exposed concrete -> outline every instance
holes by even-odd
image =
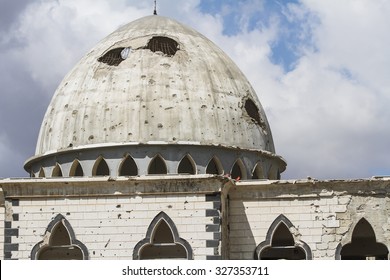
[[[181,141],[195,141],[205,145],[214,144],[274,152],[272,136],[264,111],[253,89],[246,78],[230,58],[209,40],[194,30],[175,21],[161,16],[151,16],[140,19],[122,27],[104,39],[82,59],[64,79],[58,88],[49,106],[41,127],[36,151],[36,155],[41,155],[51,151],[91,144],[163,141],[174,143]],[[145,48],[152,36],[163,36],[175,40],[179,45],[178,51],[170,57]],[[118,48],[131,48],[127,58],[116,66],[110,66],[97,60],[110,50]],[[258,109],[259,120],[252,121],[243,105],[249,97]],[[261,121],[261,126],[255,123]]]

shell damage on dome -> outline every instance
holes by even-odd
[[[141,49],[148,49],[153,52],[160,52],[168,56],[174,56],[178,49],[178,45],[176,41],[167,37],[159,36],[155,36],[150,39],[146,46]],[[131,47],[124,47],[120,48],[112,49],[102,56],[98,58],[98,61],[105,63],[111,66],[117,66],[128,57],[129,53],[132,51]]]
[[[152,143],[201,145],[227,147],[266,152],[271,154],[275,153],[272,136],[265,113],[251,85],[233,61],[216,45],[196,31],[168,18],[154,15],[142,18],[123,26],[105,38],[80,60],[59,85],[44,116],[37,143],[35,159],[41,156],[71,150],[79,150],[91,147],[148,144]]]

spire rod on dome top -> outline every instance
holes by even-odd
[[[156,0],[154,0],[154,10],[153,14],[156,15],[157,15],[157,7]]]

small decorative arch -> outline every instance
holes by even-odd
[[[271,225],[268,231],[266,236],[266,240],[260,243],[257,247],[255,253],[255,259],[264,260],[287,259],[289,260],[312,259],[312,254],[309,246],[304,242],[300,240],[296,240],[289,229],[294,227],[292,223],[281,213],[274,221]]]
[[[52,177],[63,177],[62,171],[60,166],[57,162],[52,172]]]
[[[340,243],[337,247],[335,257],[340,260],[364,260],[368,259],[387,260],[389,257],[389,251],[387,247],[383,244],[376,241],[375,233],[371,225],[365,218],[361,218],[354,228],[352,233],[351,242],[344,245]]]
[[[105,160],[101,155],[96,161],[93,167],[92,171],[92,175],[95,176],[108,176],[110,175],[110,171],[108,166]]]
[[[160,212],[152,221],[149,226],[145,238],[136,244],[133,253],[133,259],[189,259],[189,260],[193,258],[192,248],[187,241],[179,237],[177,229],[175,225],[168,215],[164,212]]]
[[[261,162],[258,162],[253,170],[252,175],[252,179],[263,179],[265,178],[261,164]]]
[[[42,241],[36,244],[33,248],[31,252],[31,260],[87,260],[89,257],[88,251],[85,245],[76,239],[74,232],[70,224],[63,215],[59,214],[49,223],[47,228]]]
[[[280,180],[281,176],[280,178],[280,172],[279,168],[278,168],[274,165],[272,165],[269,170],[268,175],[268,179],[273,180]]]
[[[211,158],[207,165],[206,170],[206,174],[212,174],[219,175],[223,174],[223,170],[222,165],[218,157],[214,156],[215,157]]]
[[[45,173],[43,167],[41,167],[39,171],[38,177],[42,177],[41,178],[45,177]]]
[[[236,180],[245,179],[246,179],[246,170],[244,165],[241,159],[237,159],[232,168],[230,174],[231,174],[231,178]]]
[[[138,174],[138,168],[134,160],[130,155],[126,155],[126,156],[120,165],[118,174],[120,175],[118,176],[137,176]]]
[[[178,166],[178,169],[177,173],[180,174],[192,174],[192,175],[196,174],[196,165],[192,157],[188,154],[183,157]]]
[[[167,167],[164,160],[161,155],[156,155],[151,161],[148,168],[148,174],[167,174]]]
[[[70,177],[79,177],[84,176],[84,173],[81,165],[79,161],[77,160],[78,159],[74,160],[70,169],[69,174]]]

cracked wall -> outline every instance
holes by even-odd
[[[275,219],[281,214],[285,215],[293,225],[290,230],[294,237],[296,243],[305,242],[310,248],[313,259],[336,259],[336,248],[351,242],[353,228],[361,218],[365,218],[373,228],[376,236],[376,241],[384,244],[390,249],[390,200],[389,196],[390,182],[381,180],[331,181],[274,181],[254,183],[241,182],[229,190],[230,203],[229,220],[229,259],[253,259],[253,253],[257,246],[266,239],[267,232]]]

